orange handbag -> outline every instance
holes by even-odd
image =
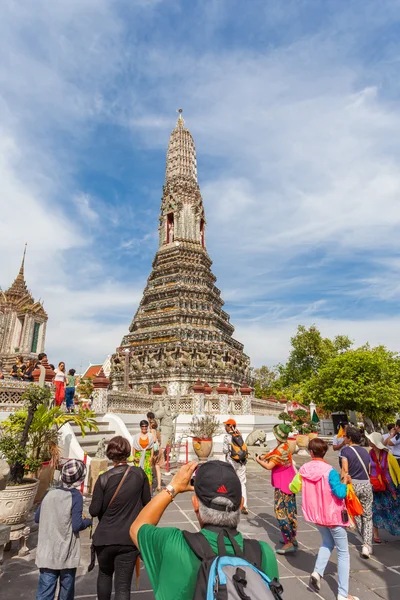
[[[346,502],[346,506],[348,513],[350,517],[354,517],[363,514],[363,509],[361,504],[353,488],[352,484],[348,484],[347,489]]]

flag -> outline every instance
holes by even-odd
[[[311,420],[314,424],[316,424],[320,422],[320,420],[317,414],[316,410],[314,410],[313,413]]]

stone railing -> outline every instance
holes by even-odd
[[[0,380],[0,411],[6,411],[8,412],[17,410],[23,407],[23,400],[21,399],[22,395],[30,383],[17,380],[9,379]]]
[[[262,399],[252,397],[251,402],[251,410],[252,414],[257,415],[263,416],[268,415],[277,415],[281,413],[284,409],[284,408],[281,404]]]
[[[14,379],[11,377],[7,377],[3,380],[0,380],[0,411],[5,412],[13,412],[20,409],[24,406],[24,402],[22,399],[23,394],[31,383]],[[52,387],[50,383],[45,383],[46,386]]]
[[[156,395],[142,394],[131,391],[125,392],[110,390],[107,395],[107,408],[103,403],[101,412],[105,412],[105,407],[110,412],[118,413],[145,414],[152,409],[155,401],[166,399],[170,402],[172,410],[182,414],[227,414],[238,415],[243,414],[270,415],[280,414],[282,407],[272,402],[256,399],[249,395],[201,394],[192,394],[177,396]]]

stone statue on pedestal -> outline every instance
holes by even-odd
[[[98,442],[96,451],[95,458],[100,459],[105,459],[106,457],[106,440],[104,437]]]
[[[161,433],[161,445],[164,450],[167,445],[172,445],[174,442],[174,429],[175,431],[174,422],[177,417],[178,417],[178,413],[172,413],[170,402],[158,400],[154,403],[153,407],[153,411],[156,418],[160,425]]]

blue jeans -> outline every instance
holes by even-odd
[[[40,574],[37,594],[36,596],[36,600],[54,600],[58,578],[60,578],[60,586],[58,600],[74,600],[74,590],[75,584],[76,568],[56,570],[44,568],[40,568]]]
[[[73,408],[74,404],[75,387],[66,387],[65,392],[65,397],[66,405],[67,409],[72,408]]]
[[[330,527],[317,526],[322,538],[322,544],[320,548],[315,566],[315,570],[322,578],[332,551],[336,546],[338,559],[338,594],[346,598],[348,597],[350,561],[347,532],[346,528],[342,526]]]

